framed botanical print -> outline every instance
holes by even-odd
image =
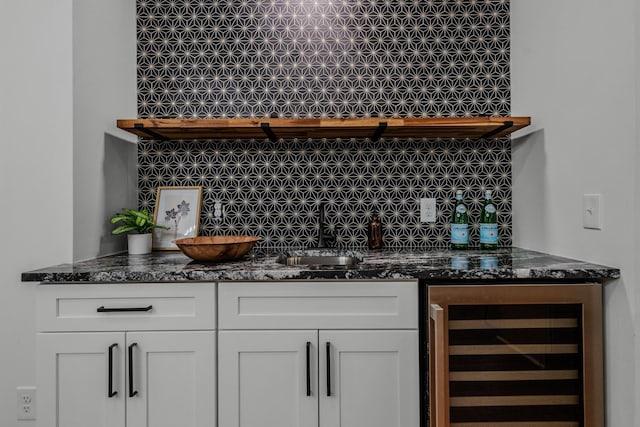
[[[153,250],[179,250],[174,241],[177,239],[188,237],[194,237],[198,235],[198,231],[202,196],[202,187],[198,186],[190,186],[188,187],[159,187],[157,191],[156,201],[154,213],[154,222],[159,225],[168,227],[168,230],[157,228],[153,230]]]

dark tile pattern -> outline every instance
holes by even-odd
[[[204,118],[240,117],[369,117],[510,115],[509,38],[509,1],[496,0],[418,1],[386,0],[152,1],[138,0],[138,109],[140,117]],[[511,151],[509,138],[480,141],[456,140],[290,140],[273,143],[267,140],[189,141],[175,143],[141,142],[139,149],[139,204],[153,210],[156,188],[161,185],[203,185],[204,194],[200,234],[254,234],[262,236],[261,248],[277,248],[312,244],[316,240],[318,203],[327,203],[327,219],[340,247],[363,247],[367,222],[374,212],[381,215],[385,228],[384,242],[387,247],[445,248],[448,244],[448,221],[455,189],[464,189],[472,214],[472,241],[477,242],[477,218],[484,188],[493,188],[498,206],[502,247],[511,245]],[[418,199],[429,196],[438,200],[439,216],[435,224],[420,224]],[[226,216],[222,222],[213,220],[213,201],[222,200]]]

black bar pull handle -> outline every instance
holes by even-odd
[[[306,344],[306,387],[307,391],[306,395],[311,397],[311,375],[310,368],[311,370],[310,363],[310,354],[311,342],[308,341]]]
[[[150,305],[146,307],[119,307],[107,308],[103,306],[97,308],[97,312],[101,313],[118,312],[148,312],[152,310],[154,306]]]
[[[327,392],[327,396],[331,397],[331,346],[330,342],[326,342],[326,380]]]
[[[134,390],[134,374],[133,355],[133,351],[134,347],[137,347],[137,343],[132,343],[128,348],[129,369],[128,373],[129,387],[129,398],[135,397],[138,393],[138,391]]]
[[[113,391],[113,349],[119,346],[115,343],[110,345],[108,349],[108,398],[112,398],[117,395],[117,391]]]

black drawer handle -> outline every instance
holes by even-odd
[[[117,395],[118,392],[113,390],[113,349],[119,345],[116,343],[113,344],[108,347],[108,398],[112,398]]]
[[[134,374],[133,355],[133,351],[134,347],[137,347],[137,343],[133,343],[128,347],[129,369],[128,375],[129,383],[129,397],[131,398],[137,395],[138,391],[134,390]]]
[[[97,312],[101,313],[118,312],[148,312],[152,310],[154,306],[150,305],[146,307],[123,307],[107,308],[103,306],[97,308]]]

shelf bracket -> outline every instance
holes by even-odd
[[[376,142],[378,141],[384,132],[387,128],[388,125],[387,122],[380,122],[378,126],[378,127],[374,133],[371,138],[371,141]]]
[[[497,128],[490,131],[481,137],[482,138],[489,138],[500,133],[505,130],[510,129],[513,125],[513,121],[505,121],[504,124]]]
[[[162,135],[150,129],[145,128],[143,123],[134,123],[134,128],[146,134],[152,138],[152,139],[164,141],[168,141],[169,139]]]
[[[271,128],[269,123],[265,122],[264,122],[260,124],[260,125],[262,129],[271,142],[277,142],[279,138],[277,137]]]

